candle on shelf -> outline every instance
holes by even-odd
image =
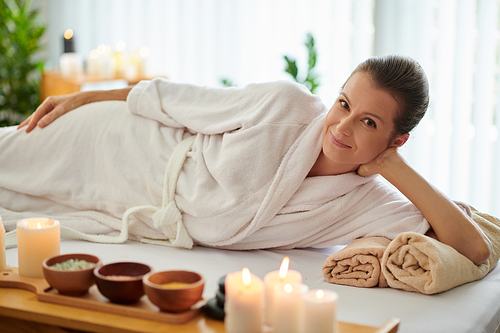
[[[92,76],[97,76],[99,75],[100,67],[98,58],[99,54],[97,49],[93,49],[90,53],[87,59],[86,70],[87,68],[87,75]]]
[[[329,290],[323,290],[320,289],[316,290],[312,290],[303,295],[302,328],[303,333],[309,332],[326,333],[337,333],[336,312],[336,307],[338,298],[338,294],[336,292]]]
[[[5,232],[5,228],[4,228],[1,216],[0,217],[0,272],[12,270],[11,269],[7,264],[6,261],[6,253]]]
[[[307,285],[295,282],[276,284],[274,287],[274,295],[273,304],[274,312],[273,333],[297,333],[301,332],[302,324],[303,296],[309,289]]]
[[[236,332],[240,333],[261,332],[263,321],[263,307],[264,285],[261,279],[250,273],[247,267],[240,271],[228,274],[225,280],[225,304],[224,308],[225,314],[225,328],[228,333]]]
[[[67,29],[64,33],[63,35],[64,47],[64,53],[74,53],[75,51],[74,41],[73,36],[74,34],[72,30],[71,29]]]
[[[60,254],[60,225],[59,221],[45,218],[33,218],[18,221],[17,226],[18,260],[18,271],[20,276],[35,278],[43,278],[42,261],[49,257],[55,256]]]
[[[83,60],[81,56],[75,52],[75,48],[73,36],[73,32],[71,29],[67,29],[64,33],[63,37],[64,45],[64,53],[60,55],[59,64],[59,68],[60,72],[63,77],[67,77],[81,75],[83,72]]]
[[[273,289],[276,284],[290,283],[293,282],[302,283],[302,276],[299,271],[293,270],[289,270],[289,258],[285,257],[282,261],[279,271],[272,271],[265,275],[264,280],[266,291],[266,324],[272,327],[273,323],[274,312],[273,301]]]
[[[115,75],[115,67],[114,60],[111,54],[111,46],[102,44],[97,47],[98,55],[98,61],[99,65],[98,74],[100,78],[107,79],[112,79]]]

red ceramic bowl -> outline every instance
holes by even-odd
[[[104,265],[95,269],[94,274],[97,286],[100,292],[113,303],[133,303],[139,301],[144,294],[144,292],[142,280],[143,276],[151,271],[151,267],[145,264],[133,262],[118,262]]]
[[[176,313],[177,312],[183,312],[188,310],[202,298],[205,281],[202,275],[195,272],[180,270],[172,271],[152,272],[143,277],[143,281],[144,289],[146,294],[152,303],[159,307],[163,311]]]
[[[93,274],[93,269],[102,265],[101,260],[96,256],[88,254],[64,254],[45,259],[42,264],[44,276],[48,283],[61,294],[73,296],[85,294],[88,290],[95,282]],[[85,269],[75,270],[61,270],[53,268],[53,265],[70,260],[71,259],[85,260],[96,265]]]

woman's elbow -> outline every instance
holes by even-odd
[[[488,260],[491,254],[492,248],[492,247],[491,243],[489,239],[486,239],[482,242],[480,243],[470,255],[469,258],[474,264],[479,266]]]

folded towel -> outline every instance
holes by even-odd
[[[388,287],[387,282],[381,271],[381,260],[390,240],[384,237],[367,237],[353,240],[343,249],[338,252],[331,255],[327,258],[322,267],[322,272],[325,280],[332,283],[360,287]]]
[[[492,252],[489,259],[484,263],[478,266],[451,247],[424,235],[411,232],[401,234],[389,244],[382,260],[382,271],[390,287],[427,294],[432,294],[442,292],[463,284],[480,279],[491,271],[500,257],[500,220],[487,214],[481,213],[472,208],[472,218],[492,242]]]

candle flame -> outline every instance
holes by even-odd
[[[64,33],[64,38],[67,39],[71,39],[73,37],[73,33],[72,29],[67,29]]]
[[[287,274],[289,265],[289,257],[285,257],[282,262],[281,267],[280,265],[279,276],[280,280],[284,280]]]
[[[291,284],[286,284],[284,287],[284,291],[287,293],[291,293],[293,290],[293,288]]]
[[[318,291],[317,289],[316,296],[319,300],[320,299],[324,297],[324,291],[320,289]]]
[[[242,271],[242,279],[244,284],[248,287],[250,285],[251,281],[251,275],[249,269],[245,267]]]
[[[39,222],[37,222],[37,228],[40,229],[41,229],[41,223]]]
[[[126,47],[126,43],[124,41],[120,41],[116,43],[116,49],[118,52],[122,52],[124,51]]]

